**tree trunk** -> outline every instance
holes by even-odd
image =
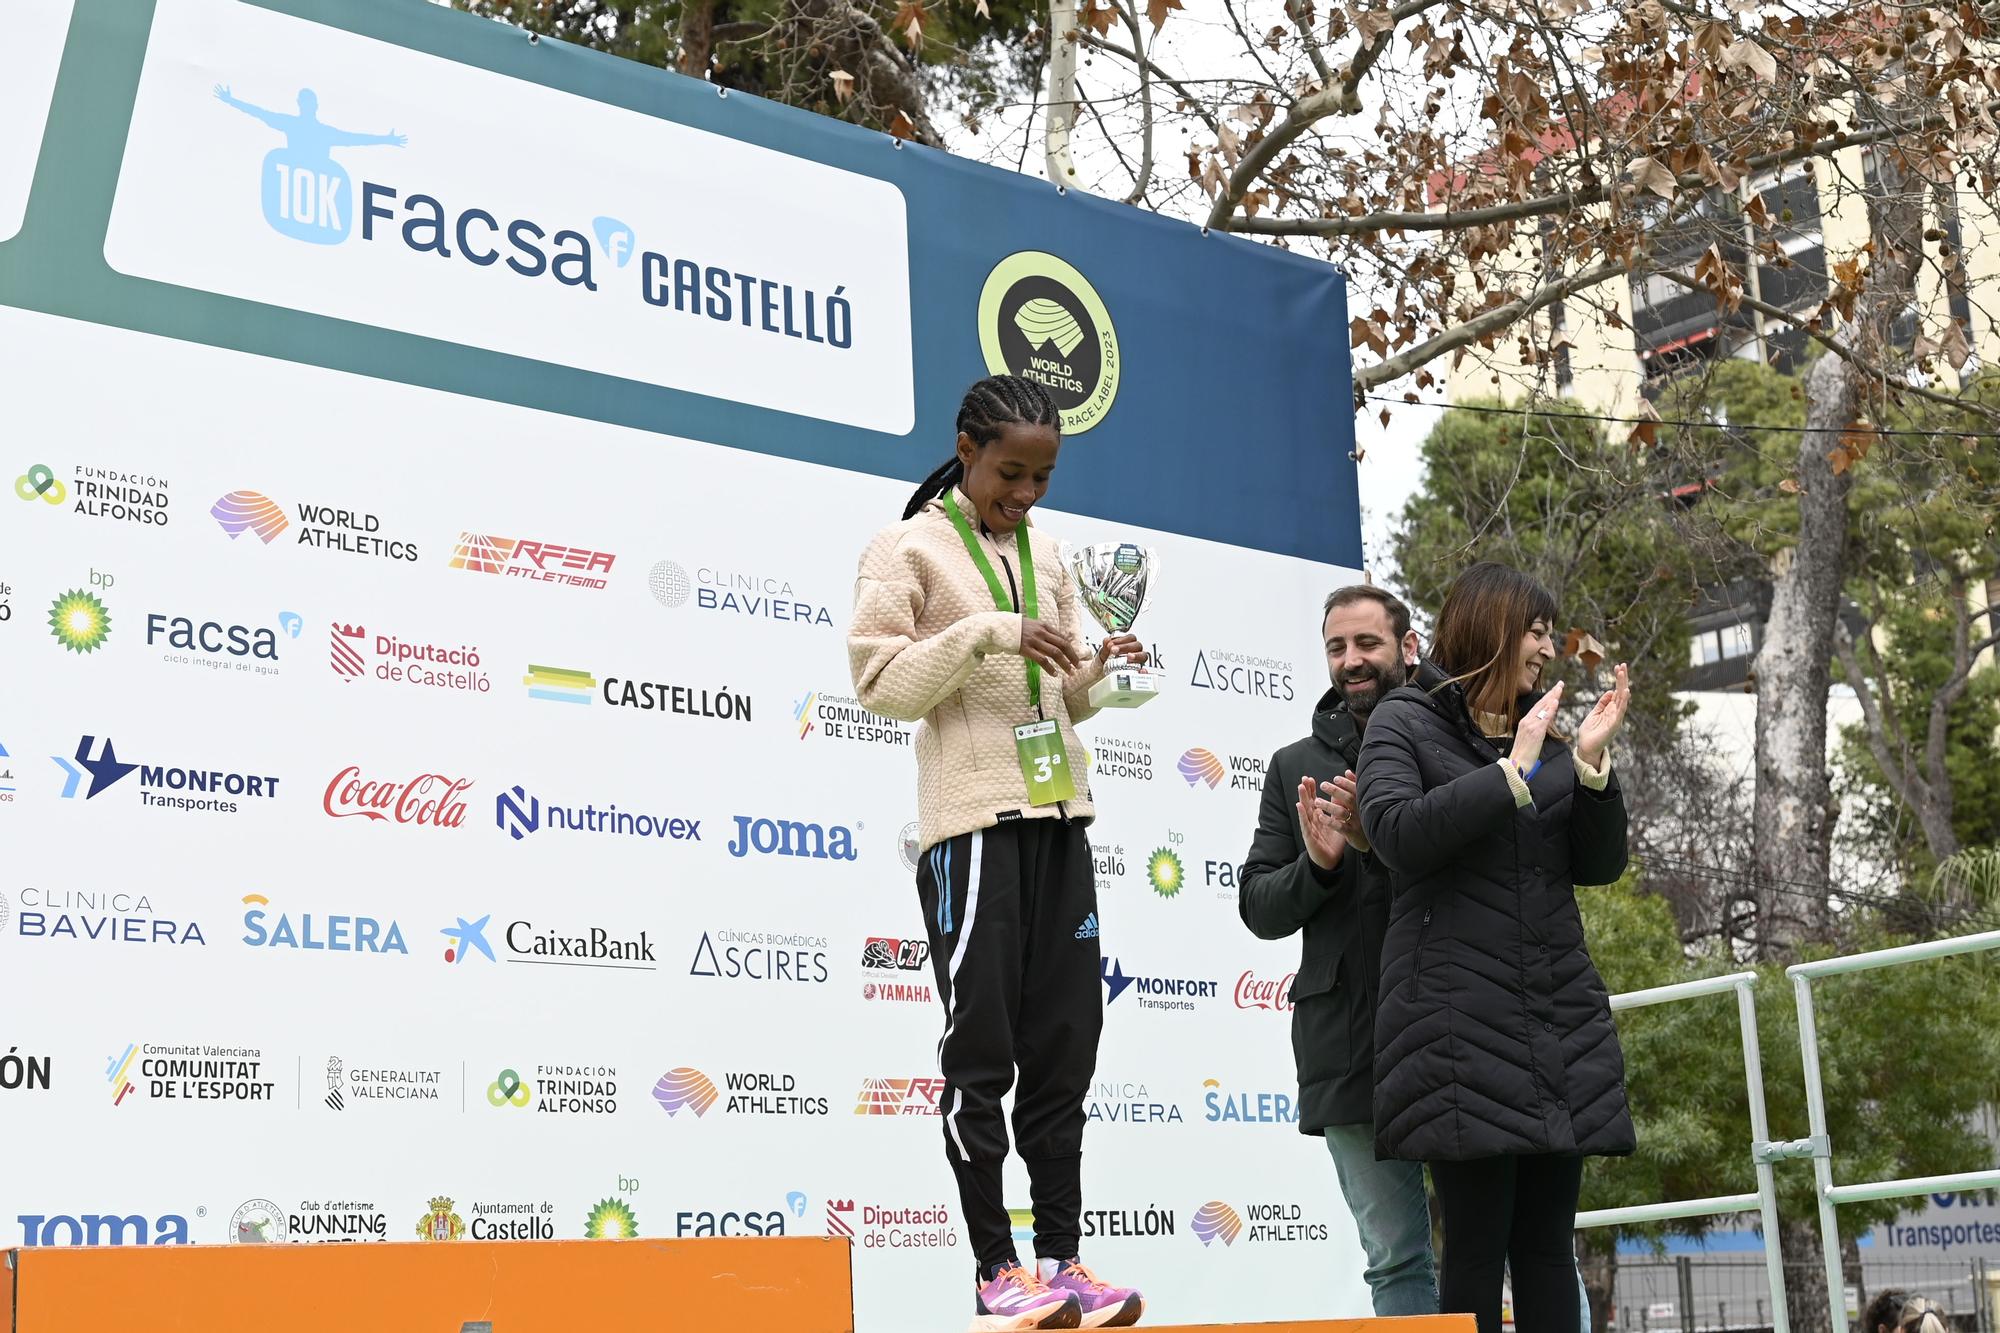
[[[1858,377],[1847,360],[1828,354],[1814,365],[1806,380],[1807,422],[1800,443],[1797,473],[1800,526],[1797,542],[1775,584],[1764,640],[1753,662],[1757,695],[1754,816],[1759,958],[1785,960],[1825,929],[1831,838],[1836,811],[1831,794],[1827,755],[1827,703],[1848,531],[1851,472],[1835,476],[1829,456],[1856,415]]]
[[[1779,1238],[1785,1273],[1786,1297],[1790,1327],[1803,1333],[1821,1333],[1825,1330],[1845,1330],[1847,1326],[1843,1309],[1837,1322],[1829,1309],[1823,1257],[1816,1228],[1809,1223],[1798,1220],[1781,1220]]]
[[[716,0],[684,0],[679,33],[681,50],[680,71],[697,79],[707,79],[713,52],[713,34]]]
[[[1580,1247],[1582,1251],[1579,1267],[1589,1304],[1592,1319],[1583,1333],[1606,1333],[1608,1323],[1614,1311],[1618,1257],[1615,1247],[1602,1251]]]

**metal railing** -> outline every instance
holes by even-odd
[[[1751,1154],[1758,1188],[1753,1192],[1578,1213],[1576,1229],[1636,1224],[1723,1213],[1760,1212],[1764,1235],[1766,1268],[1771,1290],[1772,1333],[1789,1333],[1783,1262],[1779,1247],[1774,1161],[1797,1155],[1796,1146],[1770,1143],[1754,996],[1756,972],[1736,973],[1611,996],[1610,1008],[1614,1012],[1732,992],[1736,995],[1753,1142]]]
[[[1836,1208],[1839,1204],[2000,1187],[2000,1168],[1948,1175],[1835,1185],[1811,985],[1817,979],[2000,949],[2000,930],[1795,965],[1786,969],[1795,991],[1811,1138],[1783,1148],[1807,1148],[1814,1163],[1823,1254],[1831,1312],[1844,1310],[1844,1274]],[[1774,1252],[1775,1225],[1767,1222],[1766,1252]]]

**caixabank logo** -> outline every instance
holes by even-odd
[[[118,758],[112,738],[105,736],[100,747],[97,736],[83,735],[73,757],[51,756],[64,775],[61,798],[93,800],[137,772],[137,788],[143,807],[158,811],[233,814],[277,797],[280,781],[277,776],[193,765],[122,762]]]
[[[1189,1231],[1206,1248],[1230,1248],[1241,1242],[1246,1245],[1324,1243],[1329,1234],[1327,1225],[1308,1216],[1303,1206],[1297,1203],[1273,1202],[1254,1202],[1239,1208],[1222,1200],[1211,1200],[1198,1207],[1191,1220]]]

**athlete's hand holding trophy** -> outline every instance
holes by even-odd
[[[1076,582],[1083,605],[1108,636],[1127,634],[1147,604],[1159,561],[1154,550],[1130,543],[1103,543],[1069,549],[1066,560]],[[1105,676],[1088,691],[1092,707],[1137,707],[1157,696],[1161,680],[1159,673],[1126,657],[1117,655],[1107,660]]]

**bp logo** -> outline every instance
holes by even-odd
[[[633,1238],[638,1235],[635,1216],[631,1208],[623,1202],[615,1199],[604,1199],[595,1205],[588,1214],[585,1229],[586,1238],[596,1239],[600,1238],[619,1239]]]
[[[1147,864],[1147,873],[1150,884],[1156,893],[1163,897],[1171,898],[1178,895],[1183,885],[1184,877],[1184,868],[1177,854],[1170,849],[1162,847],[1153,853]]]
[[[1003,259],[989,274],[982,289],[978,317],[981,346],[990,374],[1012,374],[1036,381],[1049,390],[1059,408],[1064,434],[1082,434],[1102,421],[1114,404],[1120,376],[1118,343],[1110,315],[1098,293],[1078,270],[1053,254],[1022,250]]]
[[[64,648],[80,654],[93,652],[103,645],[111,631],[111,618],[105,604],[93,594],[80,590],[72,590],[57,598],[51,608],[49,621],[52,634]]]

